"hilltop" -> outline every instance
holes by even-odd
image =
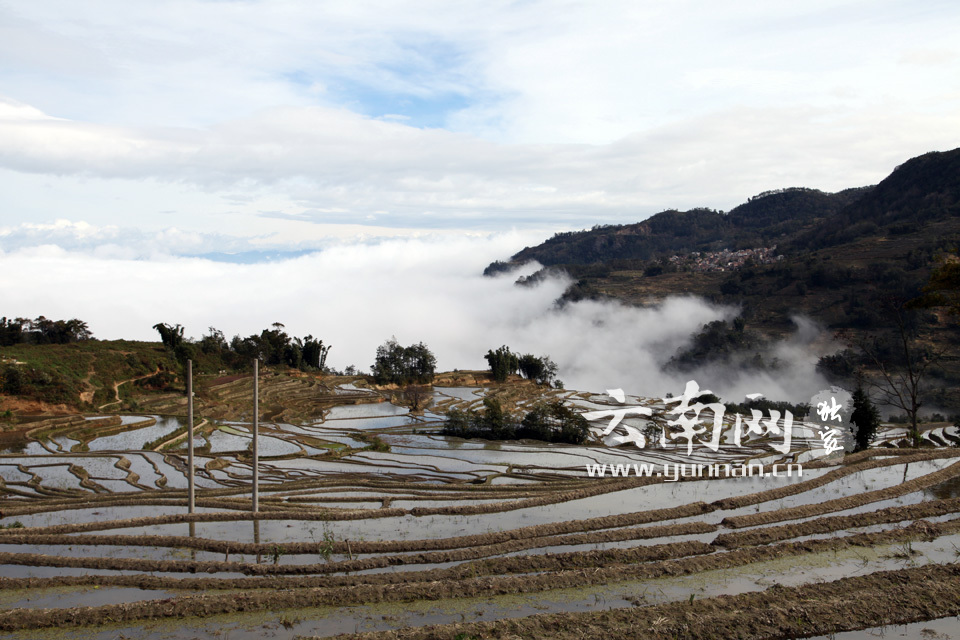
[[[167,377],[164,372],[177,371],[177,363],[162,344],[122,340],[104,341],[87,339],[66,344],[20,344],[3,347],[0,351],[0,392],[5,392],[0,410],[12,410],[21,413],[62,413],[82,408],[91,411],[110,407],[132,397],[134,387],[160,390],[170,384],[174,376]]]
[[[933,152],[910,160],[898,167],[878,185],[852,188],[834,193],[799,187],[763,192],[728,212],[702,208],[686,211],[666,210],[640,222],[622,225],[598,225],[589,230],[559,233],[537,246],[524,248],[505,262],[497,261],[486,269],[488,276],[531,261],[547,266],[604,265],[614,269],[639,266],[678,254],[746,249],[776,245],[786,254],[817,250],[873,237],[895,238],[923,230],[932,223],[960,217],[960,148],[947,152]]]
[[[802,187],[765,192],[726,213],[708,209],[661,212],[644,221],[625,225],[607,225],[577,232],[559,233],[537,246],[525,248],[505,262],[493,262],[484,273],[494,275],[530,261],[539,262],[545,269],[517,282],[532,286],[549,271],[564,271],[575,280],[558,303],[585,299],[611,299],[634,305],[649,305],[675,294],[693,294],[718,303],[739,306],[746,327],[775,338],[795,330],[793,318],[800,313],[841,334],[847,342],[889,334],[894,327],[883,307],[892,299],[909,300],[920,295],[932,272],[946,261],[956,260],[960,237],[960,149],[929,153],[904,162],[879,184],[830,194]],[[959,409],[953,393],[960,384],[960,335],[955,316],[942,306],[919,312],[918,340],[932,349],[946,351],[937,406]]]
[[[831,194],[811,189],[795,188],[766,192],[726,213],[708,209],[662,212],[635,224],[598,226],[586,231],[559,233],[537,246],[525,248],[505,262],[493,262],[484,273],[492,275],[534,260],[550,270],[563,270],[578,280],[566,295],[567,301],[588,297],[609,297],[641,305],[671,294],[694,293],[718,302],[749,306],[754,321],[770,330],[789,328],[791,314],[804,312],[835,328],[871,328],[879,325],[869,314],[870,299],[881,293],[918,294],[939,258],[954,252],[960,242],[960,148],[956,151],[926,154],[903,164],[877,186],[854,188]],[[537,282],[535,276],[524,279],[527,284]]]
[[[701,208],[684,211],[670,210],[659,213],[641,222],[624,225],[599,225],[584,231],[558,233],[538,246],[525,248],[513,256],[509,262],[496,262],[486,269],[488,275],[526,262],[535,261],[545,266],[607,264],[621,268],[680,253],[732,250],[777,244],[796,237],[800,231],[811,229],[817,221],[834,216],[874,188],[864,187],[831,194],[812,189],[793,188],[764,192],[727,213],[713,209]]]

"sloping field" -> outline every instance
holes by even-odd
[[[894,428],[883,433],[872,450],[828,461],[810,458],[810,441],[798,436],[788,455],[774,454],[763,438],[706,452],[671,444],[663,448],[607,447],[598,439],[585,446],[459,440],[435,435],[439,414],[413,415],[360,389],[341,388],[349,403],[323,407],[311,422],[266,422],[261,429],[261,510],[250,513],[250,425],[210,420],[197,427],[197,443],[210,445],[197,456],[198,511],[186,514],[185,454],[179,443],[157,450],[147,446],[186,428],[182,421],[150,415],[37,423],[19,450],[0,453],[0,568],[0,637],[115,638],[367,637],[372,638],[799,637],[958,615],[960,571],[960,454],[953,431],[943,428],[926,433],[928,448],[906,449]],[[587,465],[678,464],[692,461],[704,464],[754,462],[754,475],[721,473],[591,477]],[[436,388],[433,407],[441,409],[479,402],[481,388]],[[602,398],[565,392],[565,401],[591,411],[604,406]],[[373,437],[390,446],[371,448]],[[800,470],[785,463],[807,460]]]

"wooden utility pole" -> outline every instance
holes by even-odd
[[[195,490],[194,447],[194,422],[193,399],[192,370],[192,360],[187,360],[187,385],[188,407],[188,428],[187,432],[188,452],[188,513],[194,513],[195,509]]]
[[[252,510],[254,513],[258,512],[258,482],[259,478],[258,467],[258,425],[259,421],[258,390],[258,367],[259,359],[254,359],[254,368],[253,391],[254,395],[253,412],[252,437]]]

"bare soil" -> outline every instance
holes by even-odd
[[[553,505],[612,494],[665,482],[656,478],[591,479],[532,470],[512,474],[514,485],[368,473],[363,462],[355,462],[357,471],[322,476],[272,471],[272,484],[263,485],[259,513],[250,513],[249,481],[233,458],[210,457],[201,468],[227,471],[219,487],[198,490],[198,506],[219,511],[118,519],[98,518],[97,509],[133,507],[146,514],[151,506],[182,509],[186,504],[186,490],[166,488],[114,493],[107,488],[120,477],[135,485],[144,468],[132,463],[134,452],[109,452],[51,458],[51,464],[74,485],[63,490],[39,485],[44,465],[17,467],[31,478],[0,485],[4,525],[19,517],[47,514],[54,525],[0,530],[0,565],[34,568],[68,568],[79,575],[26,578],[0,578],[0,589],[9,591],[67,587],[128,587],[146,590],[139,601],[86,607],[0,611],[0,630],[64,627],[254,612],[292,611],[301,608],[484,598],[598,587],[729,569],[785,558],[815,565],[836,552],[906,543],[960,533],[960,518],[930,523],[960,513],[960,497],[845,515],[828,514],[926,490],[960,475],[960,463],[887,488],[805,506],[720,518],[720,512],[765,504],[832,484],[858,472],[913,462],[960,457],[960,450],[878,450],[848,456],[840,463],[810,463],[805,468],[829,467],[823,476],[711,503],[679,501],[672,507],[487,531],[448,518],[439,520],[456,535],[404,539],[402,523],[417,519],[414,531],[429,525],[431,517],[506,513],[513,523],[524,522],[516,510]],[[369,637],[560,637],[725,637],[739,637],[738,615],[761,637],[780,638],[800,633],[756,593],[750,598],[708,601],[584,614],[555,614],[494,623],[401,630]],[[190,523],[240,523],[253,521],[279,522],[267,530],[287,541],[255,543],[180,535],[114,535],[113,530]],[[311,377],[265,382],[274,394],[300,394],[293,412],[304,412],[336,394]],[[847,585],[847,591],[861,590],[869,602],[873,588],[907,598],[900,615],[948,615],[940,605],[920,610],[915,595],[897,593],[895,579]],[[92,425],[75,416],[35,422],[31,428],[63,433],[113,433],[119,418]],[[835,618],[802,617],[814,609],[808,592],[774,589],[766,593],[817,629]],[[303,522],[348,522],[352,537],[370,531],[369,539],[307,539]],[[209,387],[211,405],[245,394],[249,380],[237,378]],[[952,573],[900,573],[953,589],[958,579],[954,564]],[[510,384],[499,391],[508,401],[523,402],[532,389]],[[162,460],[176,470],[183,467],[182,455],[168,451]],[[354,400],[374,403],[378,398],[366,390]],[[37,545],[58,546],[47,554],[33,553]],[[163,465],[155,455],[149,461],[157,475]],[[350,502],[374,502],[373,508],[352,508]],[[683,482],[719,482],[723,480],[685,478]],[[742,601],[750,610],[724,609]],[[832,606],[832,592],[824,592],[824,606]],[[851,618],[876,626],[867,615]],[[399,539],[389,539],[395,521]],[[501,522],[500,515],[476,521]],[[412,508],[393,507],[400,499]]]
[[[513,593],[527,593],[568,587],[601,584],[631,579],[687,574],[748,564],[780,557],[835,550],[850,546],[870,546],[915,539],[927,539],[960,529],[960,522],[954,521],[948,524],[936,525],[921,523],[904,529],[840,538],[758,547],[702,558],[679,558],[670,562],[615,564],[595,568],[520,576],[467,577],[394,584],[374,581],[334,587],[335,578],[322,587],[306,586],[317,581],[318,577],[304,577],[295,582],[285,581],[286,590],[277,590],[280,584],[260,578],[246,584],[247,590],[238,594],[184,596],[162,600],[78,608],[13,610],[0,613],[0,631],[70,625],[92,625],[111,622],[192,616],[205,616],[246,611],[272,610],[327,605],[342,605],[394,601],[480,597]],[[86,576],[94,585],[117,584],[136,576]],[[156,588],[161,581],[144,575],[137,586]],[[426,635],[392,635],[370,636],[361,635],[356,637],[411,638],[438,637]],[[954,573],[960,581],[959,565],[948,565]],[[63,578],[61,584],[78,583],[70,578]],[[372,578],[377,576],[352,576],[352,580]],[[249,590],[254,583],[266,590]],[[234,579],[230,585],[242,584]],[[22,580],[11,584],[24,585]],[[954,614],[942,613],[931,617]]]
[[[551,638],[555,640],[665,638],[697,640],[718,638],[763,639],[807,637],[887,625],[902,624],[960,614],[960,566],[952,564],[884,572],[794,588],[775,586],[766,591],[632,609],[618,609],[586,613],[543,614],[524,618],[465,624],[436,625],[374,633],[338,635],[337,640],[437,640],[463,638],[504,639]]]

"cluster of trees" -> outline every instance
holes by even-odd
[[[815,368],[818,372],[829,380],[836,382],[852,379],[857,372],[859,367],[863,364],[860,354],[849,348],[820,357]]]
[[[486,397],[483,402],[484,407],[482,411],[472,410],[462,411],[455,409],[448,413],[448,419],[441,433],[450,436],[496,440],[533,439],[542,441],[575,444],[583,444],[589,436],[589,427],[585,417],[567,407],[560,400],[537,405],[520,419],[503,409],[498,399],[494,397]]]
[[[490,368],[493,379],[498,382],[505,382],[510,374],[519,373],[525,378],[532,380],[541,385],[552,385],[557,388],[563,388],[563,383],[556,378],[558,367],[549,356],[538,357],[531,354],[520,355],[513,352],[505,345],[495,350],[489,350],[485,357]]]
[[[508,376],[513,373],[516,373],[519,367],[519,357],[511,352],[509,348],[504,345],[495,350],[489,350],[485,357],[490,368],[493,379],[498,382],[505,382]]]
[[[722,213],[707,209],[696,209],[688,212],[666,211],[655,215],[643,222],[629,225],[606,225],[579,232],[560,232],[537,247],[527,248],[512,257],[512,262],[517,264],[527,261],[536,261],[546,266],[604,262],[614,259],[640,259],[647,260],[661,255],[698,250],[720,243],[730,235],[728,225]]]
[[[490,277],[510,271],[517,266],[500,260],[496,260],[485,268],[482,275]]]
[[[184,337],[184,326],[159,323],[153,327],[158,332],[165,347],[182,363],[189,359],[197,359],[203,356],[226,368],[246,369],[252,359],[258,359],[266,365],[284,365],[303,370],[323,370],[330,347],[311,335],[301,338],[288,335],[282,323],[274,323],[270,328],[246,337],[235,336],[228,342],[222,332],[213,327],[198,342]]]
[[[426,345],[422,342],[405,347],[400,345],[395,338],[391,338],[378,348],[372,370],[373,375],[377,384],[395,384],[402,385],[431,383],[434,378],[436,366],[436,358]]]
[[[283,331],[284,325],[275,322],[270,329],[264,329],[259,335],[254,334],[245,338],[233,337],[229,348],[243,359],[258,358],[267,365],[284,365],[303,370],[323,370],[330,347],[311,335],[302,338],[290,336]],[[218,349],[222,351],[225,342],[221,333],[211,328],[211,334],[200,341],[203,349],[205,339],[209,349]]]
[[[778,364],[776,359],[765,362],[760,352],[765,349],[764,341],[759,334],[746,328],[746,321],[742,315],[730,321],[716,320],[703,325],[698,333],[694,335],[689,345],[680,349],[664,366],[666,370],[686,371],[710,361],[718,361],[758,369],[776,368]]]
[[[93,335],[86,322],[78,319],[64,320],[51,320],[41,315],[35,319],[20,318],[10,319],[4,317],[0,319],[0,346],[11,346],[22,343],[43,344],[66,344],[91,339]]]
[[[76,396],[71,391],[62,375],[33,367],[21,365],[8,365],[0,369],[0,393],[12,396],[22,396],[55,403],[70,403]]]
[[[819,320],[832,327],[868,330],[890,328],[890,322],[882,311],[883,298],[893,295],[910,299],[919,295],[927,279],[926,267],[931,258],[950,248],[950,240],[946,238],[932,238],[913,250],[909,259],[894,261],[880,260],[860,265],[838,260],[834,261],[830,255],[794,259],[771,265],[740,269],[727,275],[720,286],[720,295],[714,297],[718,301],[730,302],[732,298],[767,314],[782,314],[782,309],[775,309],[771,301],[785,295],[803,297],[818,304],[807,304],[807,308],[815,308]],[[931,299],[946,300],[946,296],[934,294],[931,289]]]
[[[752,410],[757,410],[764,414],[769,414],[771,410],[779,411],[782,416],[788,410],[794,417],[801,418],[807,415],[810,409],[810,405],[806,403],[791,403],[784,401],[775,401],[764,398],[758,398],[740,403],[735,403],[729,402],[723,403],[727,411],[733,414],[738,414],[750,416]],[[712,394],[707,394],[699,399],[700,402],[706,403],[711,401],[718,402],[720,398],[707,398]]]
[[[813,189],[795,187],[764,192],[748,199],[748,202],[740,205],[730,211],[728,217],[733,225],[740,228],[744,233],[756,233],[765,240],[779,241],[796,233],[815,220],[828,218],[836,215],[845,207],[853,203],[868,193],[872,187],[854,188],[835,193],[827,193]]]

